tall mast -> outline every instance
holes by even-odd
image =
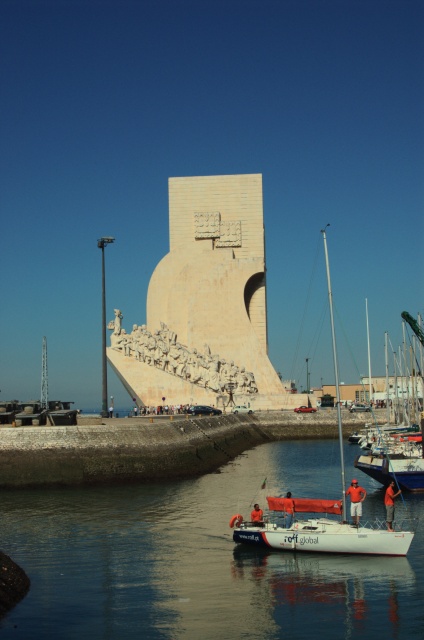
[[[406,397],[407,393],[405,388],[406,380],[404,371],[405,371],[403,362],[401,346],[399,344],[399,355],[398,355],[400,375],[401,379],[401,386],[402,408],[402,419],[403,423],[409,422],[409,410],[406,405],[407,401]]]
[[[387,425],[390,425],[390,399],[389,376],[389,372],[388,349],[388,334],[386,330],[385,335],[385,363],[386,385],[386,407]]]
[[[41,392],[41,407],[48,410],[48,378],[47,355],[47,341],[46,337],[43,337],[42,354],[42,369]]]
[[[336,341],[333,307],[333,298],[331,284],[329,261],[325,229],[330,225],[328,223],[325,228],[321,232],[323,236],[326,267],[329,304],[331,325],[333,354],[333,359],[335,379],[338,423],[338,430],[340,451],[341,473],[342,492],[343,514],[344,521],[347,515],[346,506],[345,485],[346,487],[345,476],[345,471],[342,427],[340,397],[340,390]]]
[[[420,343],[419,346],[420,360],[420,364],[421,378],[423,378],[424,367],[423,366],[423,347],[424,345]],[[422,326],[422,318],[420,314],[421,313],[418,313],[417,320],[418,325],[421,332]]]
[[[371,405],[372,395],[372,389],[371,368],[370,343],[369,329],[368,312],[368,301],[366,298],[366,316],[367,338],[368,360],[369,382],[369,402]]]
[[[408,422],[411,420],[412,414],[410,402],[410,373],[406,353],[406,344],[405,325],[405,321],[402,321],[403,343],[403,358],[405,375],[406,395],[406,403],[408,415]]]

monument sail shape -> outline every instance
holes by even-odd
[[[147,301],[146,325],[133,325],[131,332],[124,330],[122,310],[115,310],[115,319],[108,325],[112,331],[108,359],[130,394],[146,405],[160,405],[164,396],[168,404],[226,404],[231,391],[237,404],[249,402],[253,409],[290,408],[302,399],[286,392],[267,355],[267,331],[262,179],[260,174],[245,175],[169,178],[169,195],[170,251],[158,264],[150,280]]]

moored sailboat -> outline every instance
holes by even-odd
[[[393,479],[401,489],[412,492],[424,492],[424,452],[422,440],[422,432],[417,425],[410,426],[400,425],[391,429],[389,438],[385,437],[385,433],[380,427],[374,430],[372,440],[367,447],[368,452],[357,457],[354,464],[356,468],[384,486],[388,486]],[[386,384],[387,394],[389,389],[388,377],[387,332],[386,334]],[[399,440],[403,430],[403,443]],[[387,396],[387,406],[389,406],[389,400]],[[390,420],[388,414],[388,425]]]
[[[294,499],[294,513],[320,514],[303,520],[296,518],[287,529],[279,523],[278,514],[288,509],[284,498],[267,497],[268,506],[273,516],[260,522],[244,522],[240,513],[230,519],[230,526],[234,527],[233,538],[234,542],[271,548],[286,551],[298,551],[332,553],[401,556],[406,555],[414,536],[413,531],[388,531],[382,528],[382,523],[376,523],[375,527],[352,526],[346,520],[345,473],[338,364],[331,283],[325,228],[321,232],[323,236],[326,266],[332,337],[334,371],[335,375],[337,401],[338,431],[340,450],[340,465],[343,500],[318,500]],[[339,516],[338,520],[332,519],[327,515]]]
[[[384,486],[388,485],[391,480],[396,480],[397,485],[403,490],[411,492],[424,492],[424,458],[415,456],[411,457],[405,452],[388,456],[385,453],[375,457],[371,454],[358,456],[354,463],[356,468]]]

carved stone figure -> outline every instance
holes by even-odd
[[[115,309],[115,321],[111,321],[108,326],[111,331],[111,348],[120,351],[127,357],[133,357],[138,361],[158,368],[171,375],[177,376],[192,383],[209,389],[217,393],[225,391],[229,383],[233,384],[239,393],[258,393],[253,372],[246,372],[244,367],[239,367],[232,361],[228,362],[224,359],[220,359],[218,354],[212,355],[210,347],[205,343],[203,353],[199,352],[194,348],[190,351],[187,347],[176,341],[177,336],[175,332],[171,331],[165,323],[161,322],[161,328],[152,335],[145,325],[134,324],[130,335],[120,325],[123,316],[120,310]]]
[[[118,309],[114,309],[115,318],[114,321],[114,334],[116,335],[120,335],[121,331],[121,322],[123,318],[123,316],[120,310]]]
[[[220,391],[219,370],[219,358],[216,354],[216,356],[211,356],[208,363],[209,369],[209,374],[208,378],[207,387],[216,392]]]
[[[252,372],[246,372],[247,386],[247,392],[250,393],[257,393],[257,388],[254,375]]]
[[[247,385],[247,378],[244,367],[241,367],[241,368],[237,374],[236,378],[237,390],[239,393],[243,393],[246,389]]]
[[[187,366],[189,355],[189,351],[177,342],[177,347],[180,353],[179,360],[177,366],[177,370],[176,372],[179,377],[186,379],[187,377]]]
[[[224,391],[228,383],[231,382],[231,371],[230,364],[224,359],[221,360],[220,371],[220,387],[222,391]]]
[[[169,359],[169,364],[168,371],[174,375],[177,375],[177,368],[179,363],[180,355],[181,357],[181,352],[177,344],[172,343],[169,349],[168,357]]]
[[[146,358],[148,358],[148,363],[153,365],[154,361],[154,356],[156,348],[156,340],[154,336],[148,331],[146,331],[147,337],[147,349]]]
[[[111,338],[111,347],[117,350],[123,351],[124,349],[124,345],[128,339],[128,337],[125,329],[121,329],[120,333],[119,335],[114,332],[112,333]]]

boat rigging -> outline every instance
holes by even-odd
[[[391,531],[383,529],[378,521],[375,527],[351,525],[346,521],[345,471],[343,443],[337,349],[333,310],[333,300],[326,235],[327,224],[322,233],[324,246],[333,348],[333,358],[337,398],[338,432],[340,448],[340,465],[343,500],[324,500],[294,499],[294,513],[325,514],[304,520],[294,519],[287,528],[282,526],[275,514],[288,511],[288,505],[285,498],[267,497],[269,510],[273,512],[273,521],[264,518],[262,522],[245,522],[240,513],[230,519],[230,527],[234,528],[233,535],[233,542],[289,551],[293,550],[310,552],[402,556],[406,555],[414,536],[412,531]],[[337,520],[325,517],[330,514],[340,515],[341,519]]]

